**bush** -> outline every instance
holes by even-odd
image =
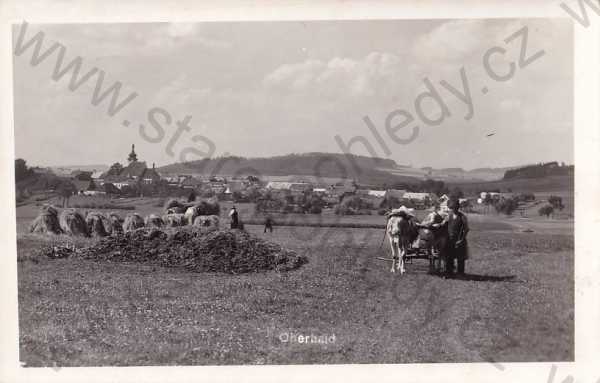
[[[344,198],[340,204],[336,205],[334,210],[335,214],[344,215],[365,214],[367,213],[361,213],[361,211],[369,211],[373,209],[372,203],[365,201],[358,196],[349,196]]]
[[[552,195],[548,198],[548,202],[554,209],[563,210],[564,208],[564,206],[562,202],[562,197]]]
[[[535,195],[532,193],[520,193],[516,198],[518,201],[523,202],[530,202],[535,200]]]
[[[549,204],[542,206],[538,211],[539,215],[548,217],[553,214],[554,211],[554,207],[550,204]]]
[[[518,206],[518,203],[516,199],[510,198],[502,198],[496,202],[494,206],[496,210],[498,213],[502,213],[507,215],[511,215]]]

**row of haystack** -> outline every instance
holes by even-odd
[[[167,226],[175,226],[192,225],[206,227],[219,227],[219,219],[220,207],[218,203],[215,199],[211,199],[199,202],[189,203],[176,199],[170,199],[165,202],[163,221],[168,222]]]
[[[184,213],[171,212],[161,216],[151,214],[143,218],[138,213],[130,213],[124,219],[113,213],[87,212],[85,215],[74,209],[65,209],[59,213],[57,209],[48,205],[42,207],[39,214],[32,223],[29,232],[45,234],[64,234],[74,236],[93,237],[102,237],[130,232],[144,227],[149,228],[176,227],[190,225],[199,226],[204,228],[219,229],[219,219],[218,215],[219,207],[216,202],[203,202],[187,207]]]

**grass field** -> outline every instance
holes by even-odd
[[[381,248],[382,230],[276,226],[273,234],[264,235],[260,226],[248,225],[247,230],[308,256],[309,263],[296,271],[285,273],[270,272],[236,275],[193,273],[184,270],[144,265],[35,257],[35,250],[48,239],[26,234],[24,229],[35,214],[35,207],[25,206],[17,208],[20,359],[29,366],[176,365],[239,364],[358,363],[567,361],[574,359],[574,338],[573,221],[563,220],[524,219],[471,215],[470,254],[465,279],[444,279],[426,274],[427,262],[419,260],[407,265],[407,275],[389,274],[389,262],[375,258],[390,256],[387,244]],[[285,333],[335,337],[334,343],[312,344],[281,342]],[[137,201],[135,209],[143,214],[158,210],[149,199]],[[361,222],[382,221],[382,216],[347,217]],[[535,232],[522,233],[524,227]]]

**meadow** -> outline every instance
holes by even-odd
[[[185,365],[341,363],[508,362],[543,361],[566,361],[574,359],[573,221],[471,215],[470,258],[467,263],[467,275],[460,279],[447,279],[427,274],[427,263],[419,259],[407,265],[407,275],[390,274],[388,261],[376,258],[390,256],[387,242],[381,247],[382,229],[327,227],[275,226],[275,232],[264,234],[260,225],[247,225],[247,230],[309,257],[309,264],[289,273],[266,272],[236,275],[194,272],[135,263],[99,262],[77,259],[51,259],[34,254],[49,239],[25,233],[27,225],[35,214],[35,206],[17,207],[20,358],[27,366]],[[289,342],[289,335],[326,335],[335,341],[324,344]],[[136,201],[136,211],[146,214],[160,209],[149,199]],[[382,222],[383,217],[375,216],[343,217],[358,222]],[[329,219],[326,211],[323,217],[309,217],[315,221]]]

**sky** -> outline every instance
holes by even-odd
[[[44,34],[43,52],[57,42],[64,47],[63,67],[78,56],[82,58],[79,78],[94,68],[98,69],[75,90],[69,89],[70,72],[55,81],[53,73],[61,48],[54,49],[38,66],[30,63],[33,47],[14,57],[14,111],[16,156],[35,166],[124,163],[133,143],[140,159],[160,166],[179,161],[234,154],[251,158],[307,152],[342,152],[391,158],[401,165],[469,168],[510,166],[555,160],[573,164],[573,46],[572,23],[565,19],[464,19],[458,20],[394,20],[275,22],[240,22],[28,25],[23,41],[29,41],[38,31]],[[104,73],[103,91],[117,81],[122,83],[119,102],[135,91],[137,95],[112,117],[107,112],[110,96],[94,107],[91,101],[100,72]],[[515,71],[504,81],[495,80],[488,71],[500,76],[508,72],[512,61]],[[22,26],[13,27],[13,42],[17,42]],[[430,83],[438,99],[424,95]],[[484,66],[484,55],[493,47],[488,66]],[[187,130],[177,128],[187,118]],[[527,45],[523,39],[523,27],[527,32]],[[409,141],[416,125],[419,132]]]

